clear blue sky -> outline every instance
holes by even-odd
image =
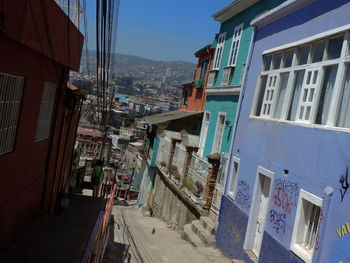
[[[195,62],[196,60],[193,53],[197,50],[213,41],[215,34],[219,31],[220,23],[215,20],[210,16],[233,1],[231,0],[120,0],[116,49],[117,53],[136,55],[156,60],[178,60]],[[94,25],[89,25],[89,42],[93,42],[94,34],[92,27]],[[87,10],[88,17],[93,17],[94,7],[88,6],[92,10]],[[89,18],[89,24],[94,24],[94,19]],[[93,47],[94,43],[90,43],[88,47]],[[87,0],[89,4],[95,1]]]

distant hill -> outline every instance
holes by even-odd
[[[124,76],[132,77],[136,79],[142,79],[161,80],[162,77],[166,75],[167,69],[170,74],[169,79],[176,82],[181,83],[192,80],[194,75],[194,71],[196,67],[196,64],[180,61],[173,61],[169,62],[165,61],[157,61],[137,56],[131,55],[118,54],[114,54],[113,67],[113,73],[118,77],[126,77]],[[96,72],[96,52],[89,52],[89,67],[91,72]],[[85,50],[83,53],[81,65],[82,72],[87,73],[87,64]]]

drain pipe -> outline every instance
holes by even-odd
[[[237,131],[237,126],[239,119],[241,111],[242,106],[242,102],[244,97],[246,86],[246,78],[249,68],[252,57],[253,49],[253,44],[255,39],[255,35],[256,27],[254,27],[252,34],[251,40],[246,63],[246,67],[244,71],[243,78],[242,76],[241,91],[239,97],[239,99],[235,118],[233,132],[233,136],[231,141],[229,154],[228,159],[228,163],[229,161],[227,168],[225,172],[226,176],[224,187],[224,194],[226,194],[228,189],[227,190],[228,185],[227,180],[228,182],[228,175],[231,173],[232,169],[232,164],[234,145],[235,140]]]

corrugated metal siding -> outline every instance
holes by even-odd
[[[0,155],[10,152],[14,149],[17,125],[22,94],[24,79],[23,77],[16,76],[0,73]]]
[[[47,139],[49,136],[51,121],[52,113],[55,100],[56,89],[57,85],[54,83],[45,82],[43,89],[43,93],[41,103],[39,116],[38,120],[35,140],[36,142]]]

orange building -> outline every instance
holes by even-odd
[[[182,85],[183,90],[181,99],[180,110],[191,111],[199,111],[203,110],[206,96],[205,88],[207,84],[208,76],[209,69],[211,68],[212,59],[213,59],[214,50],[211,45],[207,45],[196,52],[195,55],[198,59],[197,67],[195,73],[194,81]]]

